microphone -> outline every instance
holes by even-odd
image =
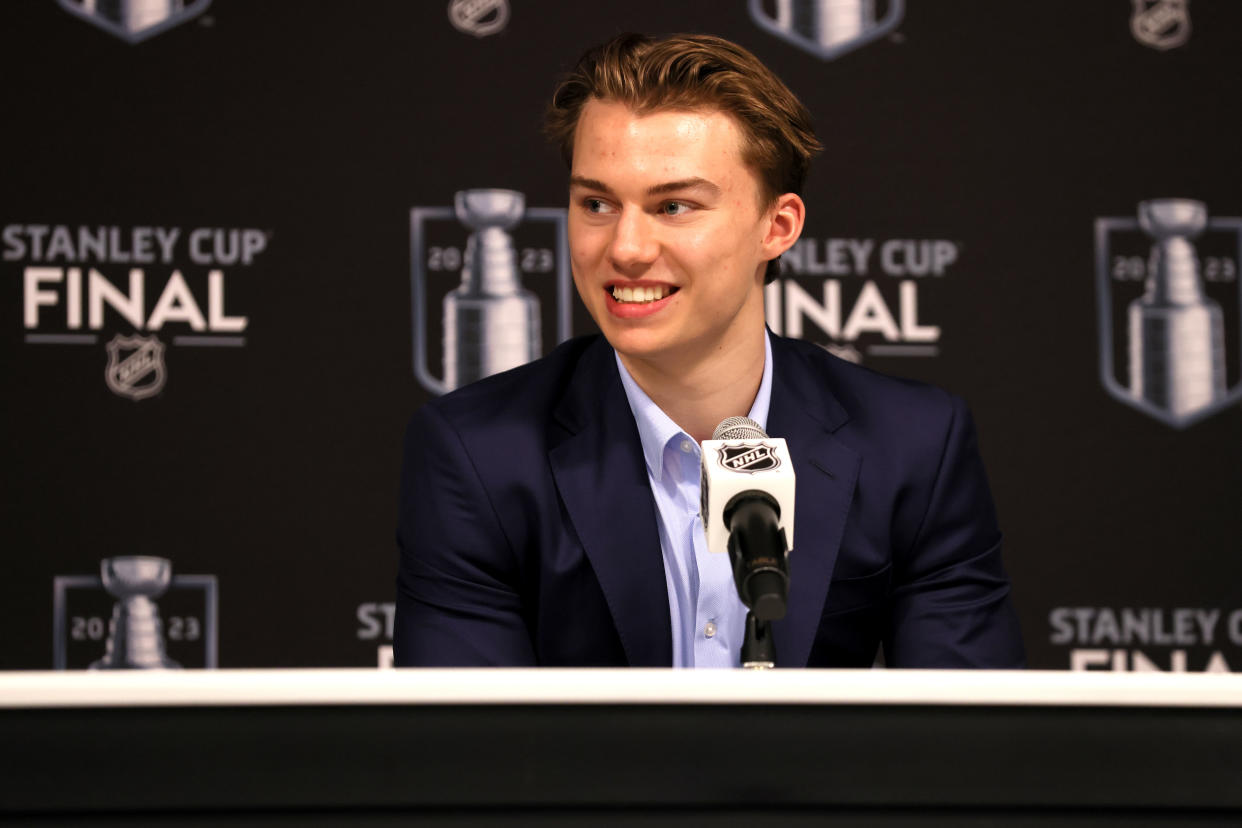
[[[710,440],[702,442],[701,510],[709,552],[729,554],[739,598],[759,623],[782,619],[786,612],[788,589],[788,556],[793,540],[795,474],[785,439],[768,437],[756,422],[746,417],[730,417],[721,422]]]

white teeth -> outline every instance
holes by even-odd
[[[612,293],[614,300],[621,302],[648,303],[664,298],[672,292],[668,286],[644,286],[632,287],[613,286]]]

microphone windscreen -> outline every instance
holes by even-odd
[[[725,418],[716,428],[713,434],[712,440],[743,440],[766,439],[767,435],[758,423],[748,417],[739,416]]]

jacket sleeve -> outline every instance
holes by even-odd
[[[952,396],[951,411],[937,468],[929,483],[918,487],[926,496],[926,507],[909,549],[894,551],[895,574],[891,620],[884,644],[886,664],[891,667],[1014,669],[1023,667],[1025,658],[1018,620],[1010,599],[1010,584],[1001,562],[1001,535],[971,416],[962,400]]]
[[[406,431],[401,479],[397,538],[399,557],[394,633],[394,663],[398,666],[534,666],[535,654],[524,618],[517,558],[492,505],[475,463],[458,432],[433,405],[425,405],[412,419]]]

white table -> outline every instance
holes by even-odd
[[[1242,823],[1242,676],[1227,674],[897,671],[447,670],[231,670],[0,674],[0,816],[37,815],[43,825],[97,815],[139,824],[276,819],[358,825],[418,816],[422,824],[506,821],[618,824],[662,818],[753,825],[862,818],[869,825],[966,822],[1132,820],[1140,813],[1147,824]]]

